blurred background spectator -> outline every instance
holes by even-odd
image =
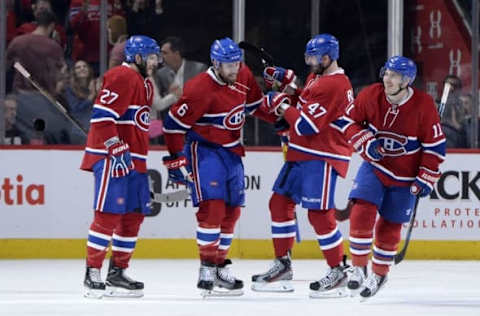
[[[447,75],[444,80],[444,84],[447,82],[451,84],[451,90],[448,96],[441,122],[443,131],[445,134],[447,142],[447,148],[460,148],[465,147],[465,136],[462,132],[461,128],[461,124],[465,117],[466,111],[460,98],[462,91],[462,83],[459,77],[452,75]],[[437,105],[441,101],[437,100]]]
[[[5,144],[12,145],[19,145],[28,143],[28,142],[24,134],[18,128],[16,124],[17,107],[17,103],[15,95],[10,94],[5,97],[4,101],[4,105],[5,113],[4,111],[5,121]]]
[[[108,69],[121,64],[124,60],[124,50],[127,37],[128,39],[127,28],[127,23],[124,17],[118,15],[114,15],[108,19],[107,28],[109,44],[113,46],[110,55]]]

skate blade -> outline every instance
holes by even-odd
[[[342,287],[343,288],[335,288],[331,290],[323,291],[310,291],[309,296],[310,298],[317,299],[318,299],[341,298],[349,296],[349,294],[346,288]]]
[[[243,289],[229,290],[219,288],[215,288],[211,290],[201,290],[200,294],[204,299],[208,297],[230,297],[241,296],[244,294]]]
[[[118,298],[139,298],[144,296],[143,290],[130,290],[122,288],[116,287],[108,287],[107,285],[107,287],[104,294],[105,297],[113,298],[117,297]]]
[[[294,288],[291,283],[290,281],[277,281],[273,282],[253,282],[251,286],[252,291],[263,292],[283,293],[288,292],[294,292]]]
[[[348,289],[349,295],[351,297],[355,297],[359,296],[359,295],[361,291],[361,287],[357,288],[359,289]]]
[[[85,287],[84,297],[86,298],[93,299],[100,299],[104,296],[105,292],[105,290],[98,290],[92,289]]]

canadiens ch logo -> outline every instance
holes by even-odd
[[[241,104],[232,109],[226,116],[223,121],[223,124],[227,130],[236,130],[241,129],[245,121],[245,114],[244,110],[245,108],[244,104]]]
[[[379,131],[375,136],[379,140],[386,152],[386,156],[400,156],[406,154],[405,146],[408,142],[408,138],[402,135],[397,134],[383,131]]]
[[[136,125],[143,131],[148,132],[149,127],[150,123],[150,108],[147,106],[141,106],[135,113],[135,115],[134,120]]]

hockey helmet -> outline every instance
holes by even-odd
[[[392,56],[387,60],[385,64],[382,68],[380,74],[380,76],[382,79],[387,69],[395,72],[402,75],[404,80],[408,80],[408,85],[410,85],[414,82],[417,72],[417,68],[415,62],[408,58],[403,56]]]
[[[220,63],[225,63],[240,62],[243,56],[242,51],[237,44],[230,38],[226,37],[226,38],[215,40],[212,45],[210,51],[210,57],[213,64]]]
[[[134,35],[129,38],[126,43],[124,51],[125,57],[126,62],[133,63],[137,54],[141,56],[145,61],[149,55],[153,54],[160,55],[160,49],[156,41],[149,37],[141,35]]]
[[[305,53],[305,57],[312,56],[317,56],[318,60],[325,55],[329,56],[333,60],[337,60],[339,56],[339,43],[337,39],[333,35],[324,33],[325,34],[320,34],[315,36],[307,43]]]

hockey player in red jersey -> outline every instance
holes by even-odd
[[[306,64],[311,66],[313,71],[299,97],[296,107],[288,101],[289,97],[284,93],[271,94],[265,105],[270,111],[282,116],[289,124],[289,140],[286,160],[275,182],[269,204],[273,242],[276,258],[271,268],[265,273],[252,276],[252,289],[258,291],[294,291],[290,281],[293,275],[289,253],[293,246],[296,229],[295,216],[295,205],[299,204],[308,210],[308,219],[316,233],[319,245],[326,259],[329,269],[323,278],[310,284],[310,297],[336,297],[346,295],[346,262],[342,264],[343,254],[343,237],[338,229],[334,215],[334,195],[337,176],[345,177],[347,172],[352,150],[342,134],[332,123],[343,115],[346,108],[353,100],[353,92],[350,82],[343,69],[338,66],[339,46],[337,39],[329,34],[321,34],[312,38],[306,45],[305,58]],[[273,79],[281,83],[281,89],[294,76],[290,71],[276,66],[273,72],[267,68],[265,76],[268,81]]]
[[[432,98],[425,93],[411,87],[416,75],[416,64],[411,60],[402,56],[395,56],[388,59],[381,71],[382,83],[376,83],[365,88],[360,92],[354,103],[347,108],[345,115],[335,123],[344,133],[349,141],[364,160],[356,176],[349,198],[354,202],[350,216],[350,249],[352,256],[353,270],[348,279],[348,288],[355,294],[360,293],[361,297],[366,298],[373,296],[386,283],[389,266],[393,264],[398,244],[400,240],[402,223],[408,222],[412,213],[416,198],[429,195],[435,183],[440,176],[439,165],[444,160],[445,150],[445,137],[442,131],[438,114]],[[373,241],[372,273],[367,274],[367,266]],[[376,221],[377,211],[380,216]]]
[[[197,222],[197,241],[201,262],[197,287],[202,290],[202,295],[243,295],[243,282],[232,275],[227,266],[231,261],[226,259],[233,236],[235,224],[240,216],[240,208],[244,203],[244,171],[241,159],[244,154],[244,148],[241,141],[241,130],[245,121],[245,114],[252,114],[266,119],[271,116],[273,122],[274,116],[262,112],[258,109],[262,102],[263,95],[250,70],[242,61],[242,52],[236,43],[229,38],[224,38],[213,42],[210,53],[213,66],[192,79],[186,84],[183,94],[177,103],[172,106],[164,123],[165,140],[170,156],[164,157],[164,163],[169,171],[169,179],[179,182],[187,181],[192,191],[193,205],[199,208],[196,214]]]
[[[158,62],[160,49],[154,39],[144,36],[132,36],[127,40],[125,48],[125,62],[105,73],[102,87],[95,101],[90,122],[90,129],[81,168],[94,174],[95,183],[94,208],[94,218],[89,230],[87,246],[87,266],[84,284],[86,289],[85,296],[95,298],[106,296],[129,296],[138,297],[143,296],[144,283],[130,279],[124,274],[135,247],[139,229],[145,215],[151,211],[149,206],[150,200],[146,162],[149,140],[148,135],[150,106],[152,101],[152,83],[146,79],[146,60]],[[112,247],[112,257],[105,284],[101,279],[100,270],[110,243]]]

